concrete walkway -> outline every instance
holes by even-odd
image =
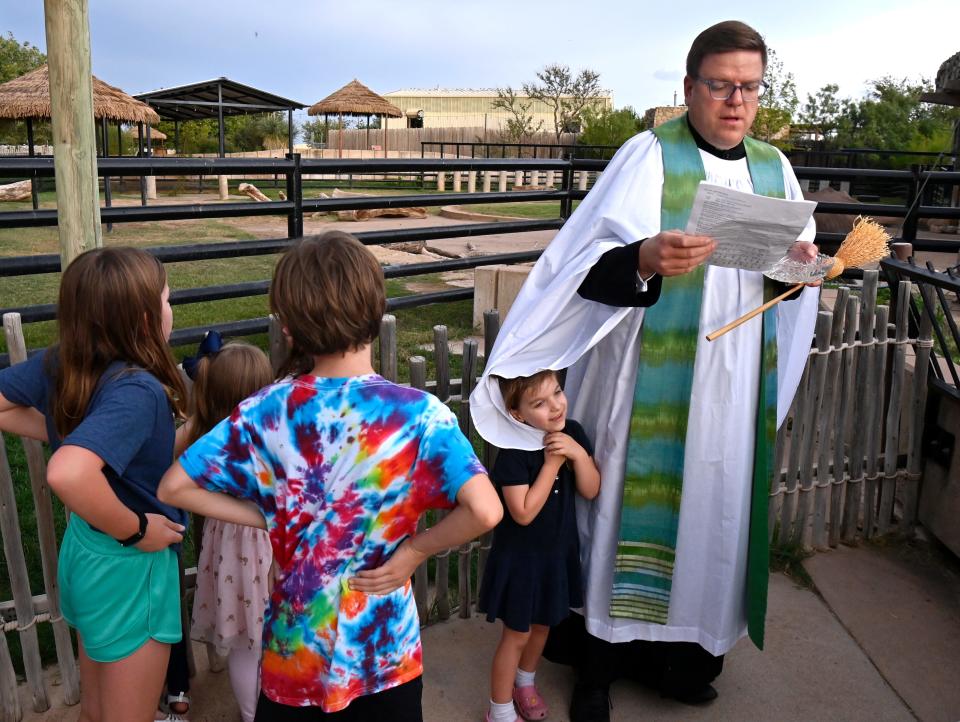
[[[709,706],[694,708],[660,698],[658,694],[633,682],[619,681],[611,689],[611,718],[614,722],[672,720],[798,720],[852,720],[875,721],[914,720],[912,713],[825,604],[813,593],[780,574],[771,577],[766,650],[760,653],[748,640],[742,640],[726,658],[723,674],[714,683],[721,696]],[[431,722],[482,720],[488,695],[489,664],[499,636],[499,627],[476,617],[468,620],[457,619],[431,626],[424,633],[425,684],[424,699],[425,720]],[[552,707],[550,719],[561,722],[569,719],[566,709],[572,684],[571,669],[544,661],[538,675],[538,685]]]
[[[935,546],[896,544],[888,547],[869,545],[818,553],[805,562],[818,591],[813,591],[778,573],[771,576],[766,649],[761,653],[747,640],[742,640],[727,657],[724,671],[715,684],[721,696],[707,707],[695,708],[660,698],[657,693],[627,680],[615,683],[611,694],[613,722],[633,720],[794,720],[905,721],[954,722],[960,718],[960,565],[955,558],[937,552]],[[499,636],[499,626],[475,616],[435,624],[424,630],[425,687],[423,703],[426,722],[466,722],[482,720],[488,695],[489,664]],[[552,709],[550,720],[565,722],[573,676],[569,668],[543,661],[537,680]],[[233,722],[230,694],[224,674],[208,676],[217,706],[206,707],[200,679],[195,682],[197,719]]]

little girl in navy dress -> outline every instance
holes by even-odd
[[[479,607],[491,622],[500,617],[503,623],[502,635],[492,663],[490,708],[486,716],[487,722],[515,722],[519,715],[528,721],[546,718],[549,709],[534,685],[535,672],[550,628],[568,617],[570,608],[583,605],[578,538],[575,514],[575,492],[590,500],[599,493],[600,475],[592,456],[592,446],[579,423],[566,417],[567,400],[554,371],[546,370],[529,377],[499,380],[506,408],[516,420],[544,431],[544,449],[535,451],[501,449],[491,473],[507,512],[495,531],[480,590]]]

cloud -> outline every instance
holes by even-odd
[[[674,82],[682,80],[684,74],[679,71],[672,71],[659,69],[661,70],[654,71],[653,76],[656,80]]]

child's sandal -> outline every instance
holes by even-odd
[[[189,696],[182,692],[176,695],[168,695],[167,700],[168,709],[171,711],[166,718],[167,722],[176,722],[187,721],[190,708],[190,700]],[[175,705],[181,706],[181,708],[176,710],[172,707]]]
[[[542,696],[534,685],[519,687],[515,687],[513,691],[513,698],[521,717],[526,720],[544,720],[548,715],[549,709],[545,701]]]

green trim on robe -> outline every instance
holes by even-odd
[[[705,273],[702,266],[687,274],[664,278],[659,302],[645,311],[642,330],[642,345],[628,439],[620,529],[609,616],[667,624],[684,472],[684,452]],[[776,427],[776,337],[775,308],[764,314],[759,400],[748,549],[748,628],[752,640],[762,649],[768,577],[767,499]],[[662,150],[664,174],[661,220],[661,230],[685,229],[699,184],[705,177],[701,157],[684,115],[654,129]],[[749,138],[744,143],[755,193],[785,198],[782,163],[774,147]],[[764,296],[768,297],[773,286],[765,281]]]

